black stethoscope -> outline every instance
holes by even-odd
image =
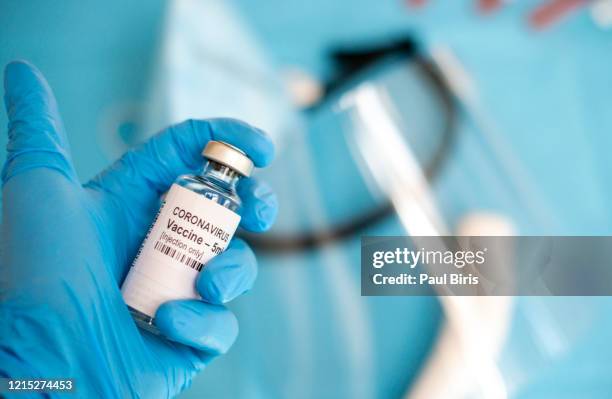
[[[332,52],[331,57],[338,73],[325,85],[324,94],[320,101],[303,111],[308,114],[313,113],[340,95],[349,92],[372,76],[381,64],[393,59],[395,67],[403,67],[409,63],[416,68],[427,84],[439,98],[444,122],[437,147],[422,166],[424,174],[430,182],[435,179],[450,151],[455,137],[457,112],[452,93],[438,67],[420,53],[414,41],[409,38],[404,38],[384,45],[360,49],[338,50]],[[239,234],[255,248],[262,251],[276,253],[296,252],[310,250],[351,237],[393,215],[395,211],[390,201],[386,200],[359,214],[329,227],[311,229],[299,232],[283,233],[271,232],[259,235],[243,232]]]

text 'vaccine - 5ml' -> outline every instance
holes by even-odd
[[[198,274],[208,261],[225,250],[240,222],[241,201],[236,192],[236,184],[241,177],[250,175],[254,164],[242,151],[224,142],[210,140],[202,154],[207,160],[201,175],[182,175],[174,183],[163,199],[160,209],[145,238],[122,287],[123,297],[138,325],[151,332],[158,333],[154,323],[154,318],[158,307],[166,301],[178,299],[199,299],[195,284]]]

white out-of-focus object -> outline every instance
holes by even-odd
[[[445,235],[446,227],[436,205],[425,176],[412,150],[405,140],[392,114],[392,109],[384,91],[372,84],[364,83],[351,92],[343,96],[340,101],[341,109],[350,110],[354,128],[349,142],[353,147],[357,159],[361,159],[381,191],[385,192],[395,208],[402,223],[408,234],[412,236],[434,236]]]
[[[313,105],[319,101],[323,94],[323,87],[320,81],[314,76],[303,69],[296,67],[291,67],[283,71],[287,91],[293,103],[297,106],[302,108],[306,108]]]
[[[442,302],[448,321],[440,336],[423,372],[406,397],[408,399],[442,399],[471,397],[477,392],[476,397],[491,399],[503,399],[508,396],[507,388],[502,376],[494,362],[506,338],[511,318],[512,298],[501,296],[490,297],[480,296],[465,296],[461,297],[441,297]],[[459,221],[455,234],[459,236],[512,236],[517,232],[513,222],[503,215],[492,212],[481,211],[468,214]]]
[[[459,222],[456,229],[457,235],[462,236],[512,236],[516,234],[516,226],[508,217],[494,212],[482,211],[467,214]]]
[[[612,0],[595,0],[590,8],[591,17],[599,27],[603,28],[608,29],[612,28]]]
[[[175,0],[170,3],[163,30],[163,37],[149,94],[149,106],[145,114],[145,131],[151,134],[167,125],[192,118],[232,117],[246,121],[264,130],[278,143],[282,141],[279,136],[291,131],[300,118],[292,106],[281,76],[248,24],[234,7],[233,3],[220,0]]]
[[[498,213],[487,211],[478,211],[466,214],[459,222],[455,231],[457,236],[466,237],[465,245],[471,246],[474,240],[478,241],[477,237],[506,237],[505,239],[491,240],[485,239],[486,246],[489,251],[487,258],[487,268],[479,270],[481,286],[485,293],[500,295],[513,295],[517,278],[515,274],[516,270],[515,242],[514,237],[517,233],[517,228],[510,218]]]

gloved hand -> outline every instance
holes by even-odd
[[[200,152],[210,139],[219,139],[241,148],[261,168],[273,159],[274,146],[263,132],[239,121],[227,119],[192,120],[170,127],[137,149],[129,152],[107,170],[84,185],[80,184],[71,162],[68,144],[53,94],[40,72],[25,62],[14,62],[7,66],[5,72],[5,99],[9,122],[8,156],[2,173],[3,199],[0,250],[0,376],[37,378],[74,377],[78,397],[169,397],[177,394],[189,386],[192,379],[210,360],[229,349],[238,334],[238,325],[234,315],[222,305],[251,288],[257,273],[255,256],[243,241],[235,238],[225,252],[209,262],[200,274],[196,286],[203,299],[168,302],[160,307],[156,315],[159,329],[170,341],[138,330],[122,299],[119,287],[159,206],[159,198],[179,174],[194,172],[204,164]],[[241,227],[256,232],[267,230],[277,215],[277,200],[269,187],[252,179],[244,179],[238,189],[243,202]]]

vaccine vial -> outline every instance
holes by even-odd
[[[152,333],[159,334],[155,324],[155,313],[160,305],[166,301],[178,299],[199,299],[195,286],[198,274],[205,266],[208,261],[225,250],[240,222],[241,201],[236,192],[236,185],[241,177],[249,176],[253,168],[253,163],[242,151],[222,141],[210,141],[201,154],[207,159],[200,175],[183,175],[179,176],[163,199],[158,213],[145,238],[122,286],[122,295],[132,315],[139,327]]]

